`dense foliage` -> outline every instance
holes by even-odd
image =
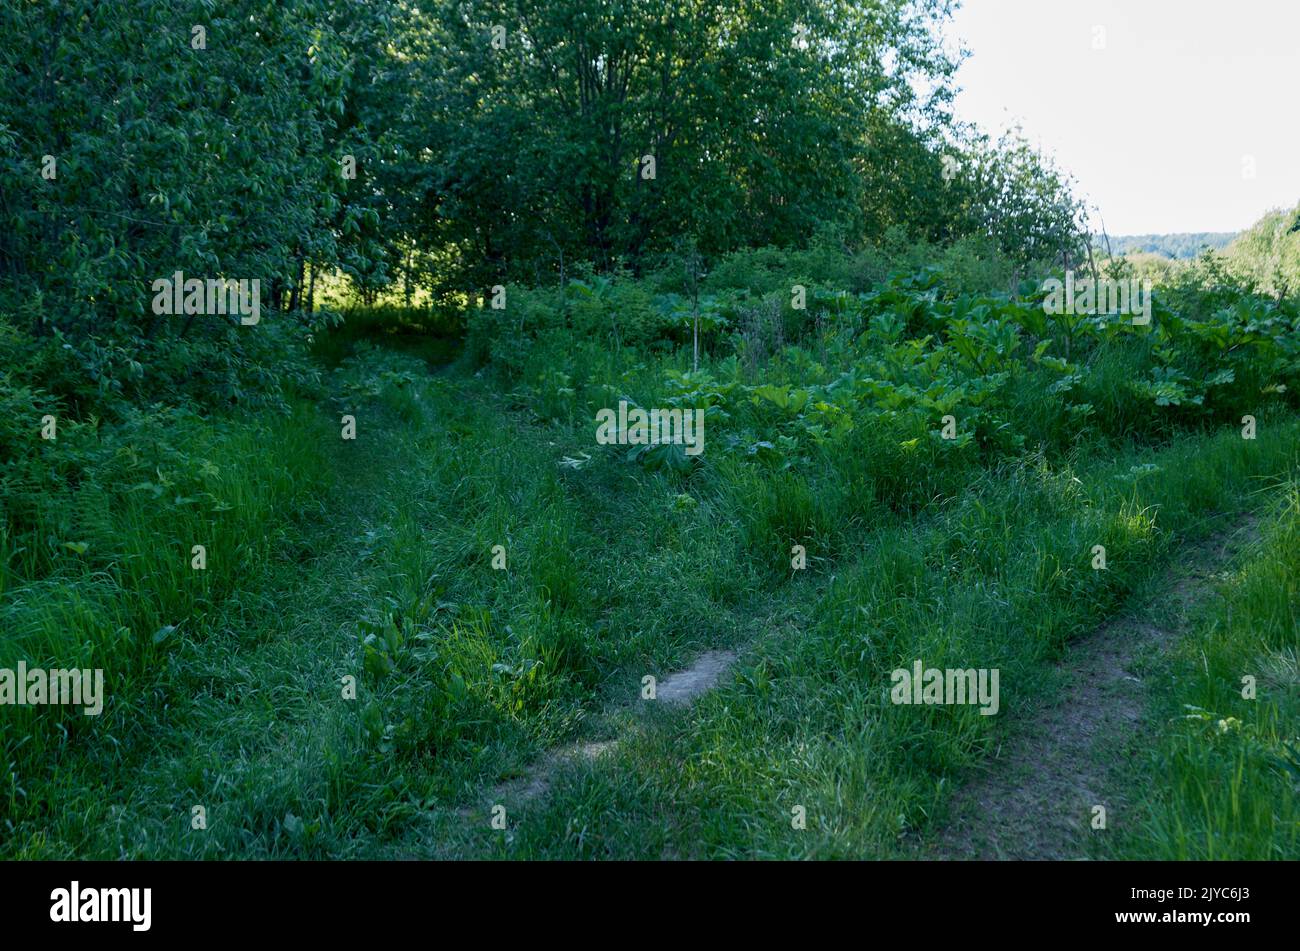
[[[574,0],[561,4],[349,3],[338,0],[174,4],[160,0],[61,0],[49,3],[8,3],[0,11],[0,145],[0,310],[21,338],[7,354],[9,367],[37,362],[24,379],[45,384],[62,376],[89,377],[93,390],[66,381],[48,387],[75,406],[118,393],[136,403],[185,394],[209,403],[240,402],[277,388],[273,368],[308,330],[318,272],[344,271],[368,298],[388,286],[460,293],[506,280],[546,283],[583,264],[640,267],[687,244],[707,256],[752,245],[794,246],[822,232],[854,247],[881,239],[891,227],[938,241],[983,234],[1014,258],[1044,258],[1067,252],[1075,238],[1075,208],[1065,182],[1015,139],[989,143],[953,127],[946,111],[953,65],[936,31],[949,14],[949,1],[854,3],[819,0],[760,6]],[[252,332],[232,320],[154,314],[150,282],[178,271],[195,277],[260,280],[267,321]]]
[[[53,705],[5,706],[0,732],[0,856],[341,857],[404,854],[899,856],[941,820],[952,780],[1002,741],[973,708],[905,714],[883,701],[882,671],[916,656],[1001,667],[1017,714],[1053,682],[1061,648],[1150,580],[1159,559],[1260,488],[1290,481],[1291,509],[1255,571],[1250,637],[1206,645],[1195,709],[1247,727],[1165,756],[1183,764],[1165,809],[1241,833],[1241,857],[1296,857],[1296,799],[1272,812],[1295,699],[1242,707],[1209,672],[1212,664],[1294,665],[1295,488],[1300,332],[1293,222],[1273,215],[1222,254],[1181,262],[1102,261],[1068,179],[1015,133],[993,139],[952,121],[951,0],[484,0],[0,0],[0,669],[26,662],[106,671],[109,697],[101,718]],[[533,823],[503,834],[474,819],[475,798],[572,742],[617,736],[642,768],[570,781]],[[623,688],[724,645],[749,652],[734,678],[675,735],[632,717]],[[1067,271],[1160,277],[1149,322],[1045,310],[1043,281]],[[592,417],[620,404],[702,412],[708,451],[595,441]],[[261,282],[261,315],[157,311],[154,282],[173,276]],[[1223,762],[1238,776],[1212,821],[1203,808]],[[817,819],[793,840],[785,800],[795,793]],[[1089,567],[1098,543],[1124,571]],[[1166,851],[1190,849],[1181,817]],[[196,802],[214,818],[202,832],[189,821]]]
[[[533,394],[539,414],[578,421],[611,404],[607,355],[621,341],[643,351],[690,352],[697,313],[709,361],[695,373],[671,369],[660,379],[633,371],[623,383],[647,406],[705,407],[716,451],[765,454],[789,468],[815,451],[869,433],[874,457],[894,460],[880,469],[896,473],[901,483],[923,487],[955,459],[986,464],[1026,449],[1064,451],[1086,439],[1154,438],[1203,421],[1235,422],[1280,401],[1292,406],[1300,383],[1300,312],[1294,303],[1243,289],[1210,259],[1155,293],[1150,327],[1119,316],[1046,313],[1042,288],[1026,281],[1016,296],[982,287],[965,287],[933,268],[871,281],[871,260],[824,251],[802,255],[737,254],[721,263],[693,299],[682,291],[681,276],[668,269],[648,284],[616,279],[541,290],[510,288],[510,310],[481,309],[470,319],[470,353]],[[688,472],[692,461],[678,448],[652,455]],[[958,433],[946,444],[939,421],[952,413]]]
[[[1276,295],[1293,295],[1300,291],[1300,205],[1293,209],[1272,211],[1235,239],[1224,253],[1234,270],[1243,278]]]

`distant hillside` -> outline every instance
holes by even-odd
[[[1238,233],[1179,233],[1181,234],[1110,236],[1110,249],[1116,256],[1138,253],[1156,254],[1173,259],[1192,259],[1206,248],[1221,250],[1230,244]],[[1098,239],[1098,247],[1104,251],[1106,247],[1104,239]]]

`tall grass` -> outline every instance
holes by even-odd
[[[82,709],[53,706],[5,706],[0,746],[8,804],[6,824],[50,807],[35,798],[70,750],[96,748],[106,767],[115,761],[112,751],[146,705],[167,703],[169,665],[181,642],[202,641],[213,606],[249,580],[265,575],[270,561],[290,551],[293,520],[317,514],[331,487],[323,453],[327,432],[310,406],[299,404],[290,415],[217,423],[192,417],[135,423],[126,433],[106,429],[98,437],[112,448],[119,464],[96,470],[99,481],[79,481],[42,500],[36,528],[21,547],[7,536],[0,589],[0,667],[103,669],[106,708],[98,718],[84,715]],[[195,569],[195,545],[205,548],[206,568]]]
[[[110,703],[100,719],[48,708],[3,710],[1,798],[7,855],[340,857],[388,854],[573,856],[900,856],[942,827],[951,788],[1057,690],[1053,665],[1069,642],[1121,608],[1187,542],[1250,502],[1257,483],[1293,474],[1300,425],[1260,408],[1260,438],[1164,407],[1126,384],[1151,358],[1141,339],[1113,348],[1101,337],[1073,384],[1096,416],[1068,411],[1053,373],[1027,364],[1010,372],[979,437],[956,446],[935,438],[933,415],[963,397],[927,389],[937,362],[879,323],[841,327],[747,368],[713,359],[688,379],[686,350],[618,349],[571,335],[559,291],[525,315],[556,324],[535,339],[489,341],[510,372],[478,374],[473,354],[452,373],[429,373],[446,349],[416,326],[388,335],[388,315],[358,314],[317,346],[334,371],[325,406],[298,404],[289,416],[142,419],[101,435],[88,426],[49,448],[53,489],[24,500],[25,531],[0,534],[0,662],[105,668]],[[1202,787],[1222,764],[1197,746],[1165,751],[1186,787],[1150,816],[1151,840],[1192,853],[1229,820],[1247,853],[1289,851],[1288,838],[1264,833],[1266,810],[1246,786],[1277,793],[1265,754],[1230,761],[1242,785],[1221,804]],[[654,470],[628,460],[625,448],[595,446],[590,411],[629,392],[667,399],[688,391],[723,410],[701,464]],[[508,838],[471,818],[486,791],[565,743],[625,735],[616,758],[563,771],[549,801],[526,806]],[[1242,596],[1259,609],[1253,653],[1243,660],[1236,636],[1204,648],[1218,679],[1187,701],[1225,718],[1221,678],[1243,663],[1285,677],[1295,626],[1269,585],[1295,583],[1265,571]],[[990,719],[969,708],[898,708],[886,701],[890,670],[919,658],[928,665],[1001,669],[1002,715]],[[638,714],[641,677],[669,673],[705,649],[743,647],[735,680],[687,712]],[[826,387],[854,364],[858,387],[905,411],[857,400],[853,429],[839,437],[747,386]],[[1259,707],[1258,738],[1278,757],[1294,710]],[[656,326],[644,288],[630,289],[620,333]],[[200,836],[186,818],[197,802],[215,818]],[[357,416],[358,440],[339,440],[341,413]],[[808,830],[790,828],[791,806],[807,808]],[[1189,804],[1218,802],[1199,827]],[[192,569],[193,545],[206,546],[207,569]],[[1092,569],[1094,546],[1106,546],[1108,570]],[[792,568],[793,546],[806,549],[807,570]],[[349,676],[358,682],[355,703],[339,690]]]
[[[1145,725],[1145,735],[1155,737],[1125,780],[1141,790],[1138,818],[1098,845],[1104,855],[1128,859],[1161,860],[1259,860],[1300,858],[1300,739],[1300,622],[1300,486],[1293,480],[1278,491],[1277,519],[1266,524],[1257,547],[1222,586],[1222,595],[1202,611],[1196,629],[1152,681],[1161,685]]]
[[[797,587],[786,589],[795,622],[756,641],[732,684],[701,700],[692,714],[672,717],[663,730],[632,736],[618,760],[570,769],[547,805],[530,812],[510,843],[480,832],[473,847],[519,857],[769,856],[886,857],[910,855],[915,838],[941,832],[949,793],[965,770],[989,754],[1058,689],[1054,665],[1068,642],[1096,625],[1149,585],[1184,541],[1207,534],[1254,491],[1255,480],[1294,470],[1297,425],[1284,423],[1268,444],[1248,444],[1234,431],[1082,465],[1054,467],[1030,460],[980,477],[964,493],[913,522],[881,526],[862,555],[839,564],[819,595]],[[981,717],[975,707],[899,707],[888,702],[889,671],[918,659],[935,666],[1000,668],[1003,711],[996,717]],[[1278,626],[1289,619],[1276,592],[1258,602]],[[1108,570],[1093,570],[1090,551],[1099,543],[1107,547]],[[808,829],[792,829],[789,810],[797,804],[807,809]],[[1288,831],[1267,841],[1289,842]]]

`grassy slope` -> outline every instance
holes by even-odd
[[[228,481],[247,482],[243,509],[260,515],[240,526],[261,554],[227,573],[230,587],[203,612],[193,612],[189,592],[213,574],[171,571],[162,587],[175,593],[166,617],[187,616],[180,633],[152,648],[138,677],[107,660],[109,708],[103,720],[84,723],[72,742],[15,761],[6,845],[12,854],[30,856],[334,855],[355,853],[431,801],[456,800],[485,779],[520,769],[543,749],[572,734],[614,667],[649,656],[665,670],[720,633],[715,603],[706,590],[651,618],[642,609],[660,599],[666,575],[683,579],[693,566],[663,566],[643,554],[656,543],[619,527],[620,470],[610,468],[613,485],[577,495],[565,489],[543,430],[521,428],[472,383],[427,377],[417,363],[375,358],[377,368],[342,386],[340,406],[358,416],[358,440],[344,443],[324,414],[299,416],[256,440],[270,455],[243,448],[221,462]],[[208,526],[141,523],[121,517],[103,531],[141,549],[175,534],[158,561],[168,566],[187,536],[203,537]],[[389,653],[393,674],[369,673],[358,635],[368,622],[382,631],[389,617],[401,628],[401,645]],[[310,517],[294,517],[288,507],[264,504],[276,480],[261,482],[265,470],[292,464]],[[43,620],[32,587],[20,587],[5,607],[12,616],[58,630],[58,619]],[[71,573],[57,583],[70,599],[91,589],[94,575]],[[350,673],[362,680],[357,703],[342,700],[340,678]],[[119,599],[155,586],[138,578],[113,588]],[[506,546],[508,571],[491,570],[491,546]],[[192,805],[207,809],[207,830],[189,828]],[[46,710],[21,712],[44,718],[44,736],[58,733]],[[716,586],[729,591],[745,583],[719,573]],[[659,515],[663,532],[675,533],[670,512]],[[639,578],[627,578],[619,568],[640,563]],[[153,615],[133,627],[154,630]],[[434,651],[427,630],[442,632]],[[221,563],[213,545],[209,573]]]
[[[237,518],[214,574],[127,575],[107,598],[116,604],[145,593],[173,599],[130,618],[131,630],[152,630],[169,617],[187,619],[171,640],[141,648],[134,667],[109,667],[111,706],[102,723],[76,725],[66,744],[50,729],[8,791],[5,854],[35,856],[350,856],[397,855],[592,856],[894,856],[939,827],[948,787],[1053,689],[1050,663],[1067,640],[1115,611],[1178,547],[1295,465],[1296,423],[1269,422],[1250,444],[1234,430],[1099,462],[1011,464],[905,518],[882,512],[850,533],[854,541],[787,581],[770,574],[771,554],[789,549],[779,530],[757,534],[748,515],[756,505],[797,502],[800,484],[774,488],[727,472],[687,485],[600,454],[578,470],[557,465],[590,445],[586,433],[527,420],[483,382],[458,376],[428,377],[418,364],[375,357],[365,371],[342,379],[336,408],[300,414],[250,443],[237,430],[223,448],[217,497],[240,500]],[[1004,716],[982,719],[969,708],[895,708],[883,700],[889,670],[919,657],[932,666],[1000,666]],[[488,827],[483,793],[558,742],[631,734],[613,758],[565,772],[549,799],[511,810],[506,832]],[[636,690],[644,673],[664,674],[716,645],[748,645],[736,680],[688,712],[637,711]],[[205,526],[139,521],[129,512],[102,530],[145,552],[162,533],[178,549]],[[6,601],[7,620],[39,618],[46,638],[68,627],[33,591],[18,589]],[[359,440],[340,442],[333,419],[356,412]],[[339,678],[353,672],[361,683],[357,702],[341,700]],[[97,576],[65,579],[62,597],[82,597]],[[1110,570],[1089,569],[1091,545],[1107,545]],[[192,805],[206,806],[208,829],[190,829]],[[790,829],[792,806],[807,808],[807,830]],[[491,547],[505,546],[508,570],[492,570]],[[1133,467],[1150,461],[1160,468],[1134,479]],[[200,598],[193,584],[219,585]]]
[[[758,637],[733,684],[702,700],[694,711],[662,714],[650,729],[634,733],[614,757],[568,770],[547,802],[525,806],[506,832],[492,830],[483,814],[466,823],[447,813],[404,850],[539,857],[752,856],[884,857],[909,854],[911,834],[931,830],[943,813],[946,786],[1054,690],[1050,664],[1066,641],[1114,611],[1177,552],[1178,542],[1212,531],[1216,516],[1245,503],[1259,476],[1275,476],[1293,466],[1297,427],[1291,423],[1263,444],[1244,443],[1234,431],[1071,471],[1028,465],[996,473],[913,525],[894,525],[872,533],[862,556],[786,587],[779,623],[753,625]],[[968,709],[895,708],[884,699],[889,670],[918,657],[935,666],[998,666],[1002,671],[1003,723],[994,724]],[[1091,545],[1100,542],[1107,545],[1111,568],[1103,575],[1088,567]],[[1133,466],[1151,461],[1161,468],[1136,486],[1126,477]],[[792,830],[789,810],[799,804],[807,809],[808,829]],[[636,677],[623,680],[625,696],[635,696]]]

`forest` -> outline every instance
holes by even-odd
[[[1157,254],[1176,259],[1188,259],[1196,257],[1206,249],[1221,250],[1231,244],[1238,234],[1232,233],[1197,233],[1193,234],[1119,236],[1110,236],[1107,244],[1098,244],[1097,251],[1104,249],[1110,254],[1126,255],[1142,253]]]

